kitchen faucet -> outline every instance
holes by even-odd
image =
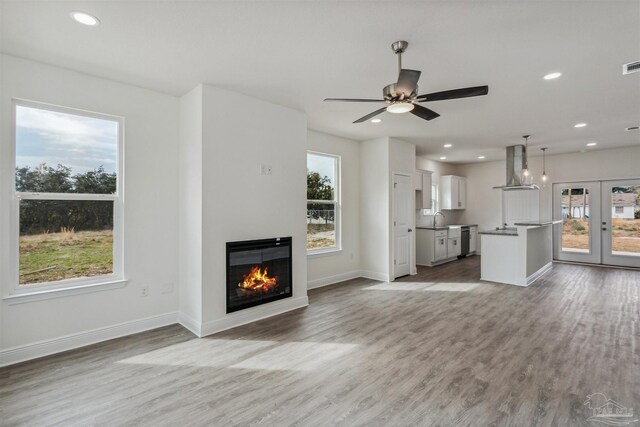
[[[439,211],[435,213],[433,217],[433,228],[437,227],[436,226],[436,223],[437,215],[441,215],[443,218],[444,220],[445,216],[441,211]]]

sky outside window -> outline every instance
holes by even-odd
[[[45,162],[49,166],[54,167],[60,164],[71,168],[71,175],[79,174],[96,169],[102,166],[107,173],[117,172],[118,122],[114,121],[22,106],[16,106],[16,166],[20,168],[26,166],[34,168]]]

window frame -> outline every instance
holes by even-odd
[[[11,280],[9,284],[8,295],[3,299],[12,300],[11,303],[42,299],[124,286],[126,282],[124,272],[124,252],[123,231],[124,195],[124,117],[117,116],[23,99],[12,98],[12,137],[11,156],[12,174],[10,244],[10,256]],[[110,194],[17,192],[15,174],[17,159],[17,107],[25,107],[60,113],[112,121],[118,123],[117,146],[117,155],[116,193]],[[24,200],[113,201],[113,273],[91,277],[65,279],[58,281],[20,285],[19,275],[20,271],[20,203]]]
[[[325,157],[333,159],[335,163],[334,200],[318,200],[306,199],[307,211],[308,211],[308,203],[327,204],[333,204],[335,208],[335,245],[330,247],[314,249],[307,249],[307,256],[316,256],[327,255],[342,251],[342,246],[341,231],[342,231],[341,210],[341,156],[339,155],[311,150],[307,150],[307,165],[308,163],[308,154]],[[309,170],[307,166],[307,171]]]

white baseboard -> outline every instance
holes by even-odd
[[[525,286],[528,286],[534,282],[552,268],[552,262],[550,262],[546,264],[541,268],[528,277],[527,277]]]
[[[178,322],[178,311],[141,319],[106,327],[78,333],[25,345],[11,348],[4,350],[0,350],[0,366],[5,366],[41,357],[81,347],[116,338],[174,324]]]
[[[285,299],[229,314],[223,318],[202,324],[200,331],[200,337],[209,335],[276,315],[308,306],[308,296]]]
[[[360,272],[360,276],[368,279],[380,281],[385,282],[389,282],[390,280],[389,276],[385,274],[377,272],[363,270],[361,271]]]
[[[361,272],[358,270],[349,272],[335,275],[334,275],[312,280],[307,282],[307,289],[313,289],[322,287],[337,283],[344,281],[353,279],[361,277]]]
[[[202,336],[202,323],[197,321],[189,316],[183,313],[184,312],[179,312],[178,317],[178,323],[190,331],[197,336],[200,337]]]

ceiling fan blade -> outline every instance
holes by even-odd
[[[436,118],[440,116],[439,114],[434,111],[419,105],[414,105],[414,109],[410,111],[413,114],[423,119],[428,121]]]
[[[405,98],[409,98],[413,92],[415,92],[417,88],[417,84],[421,74],[421,71],[415,70],[405,69],[401,69],[398,79],[396,90],[398,92],[402,92],[405,96]]]
[[[368,120],[385,111],[386,109],[386,107],[384,107],[371,113],[353,122],[354,124],[357,123],[361,123]]]
[[[488,93],[488,86],[477,86],[473,87],[463,88],[439,92],[432,93],[428,94],[420,95],[416,98],[419,102],[447,100],[454,99],[487,95]]]
[[[338,98],[325,98],[324,101],[327,102],[379,102],[387,102],[383,99],[379,100],[380,99],[358,99]]]

